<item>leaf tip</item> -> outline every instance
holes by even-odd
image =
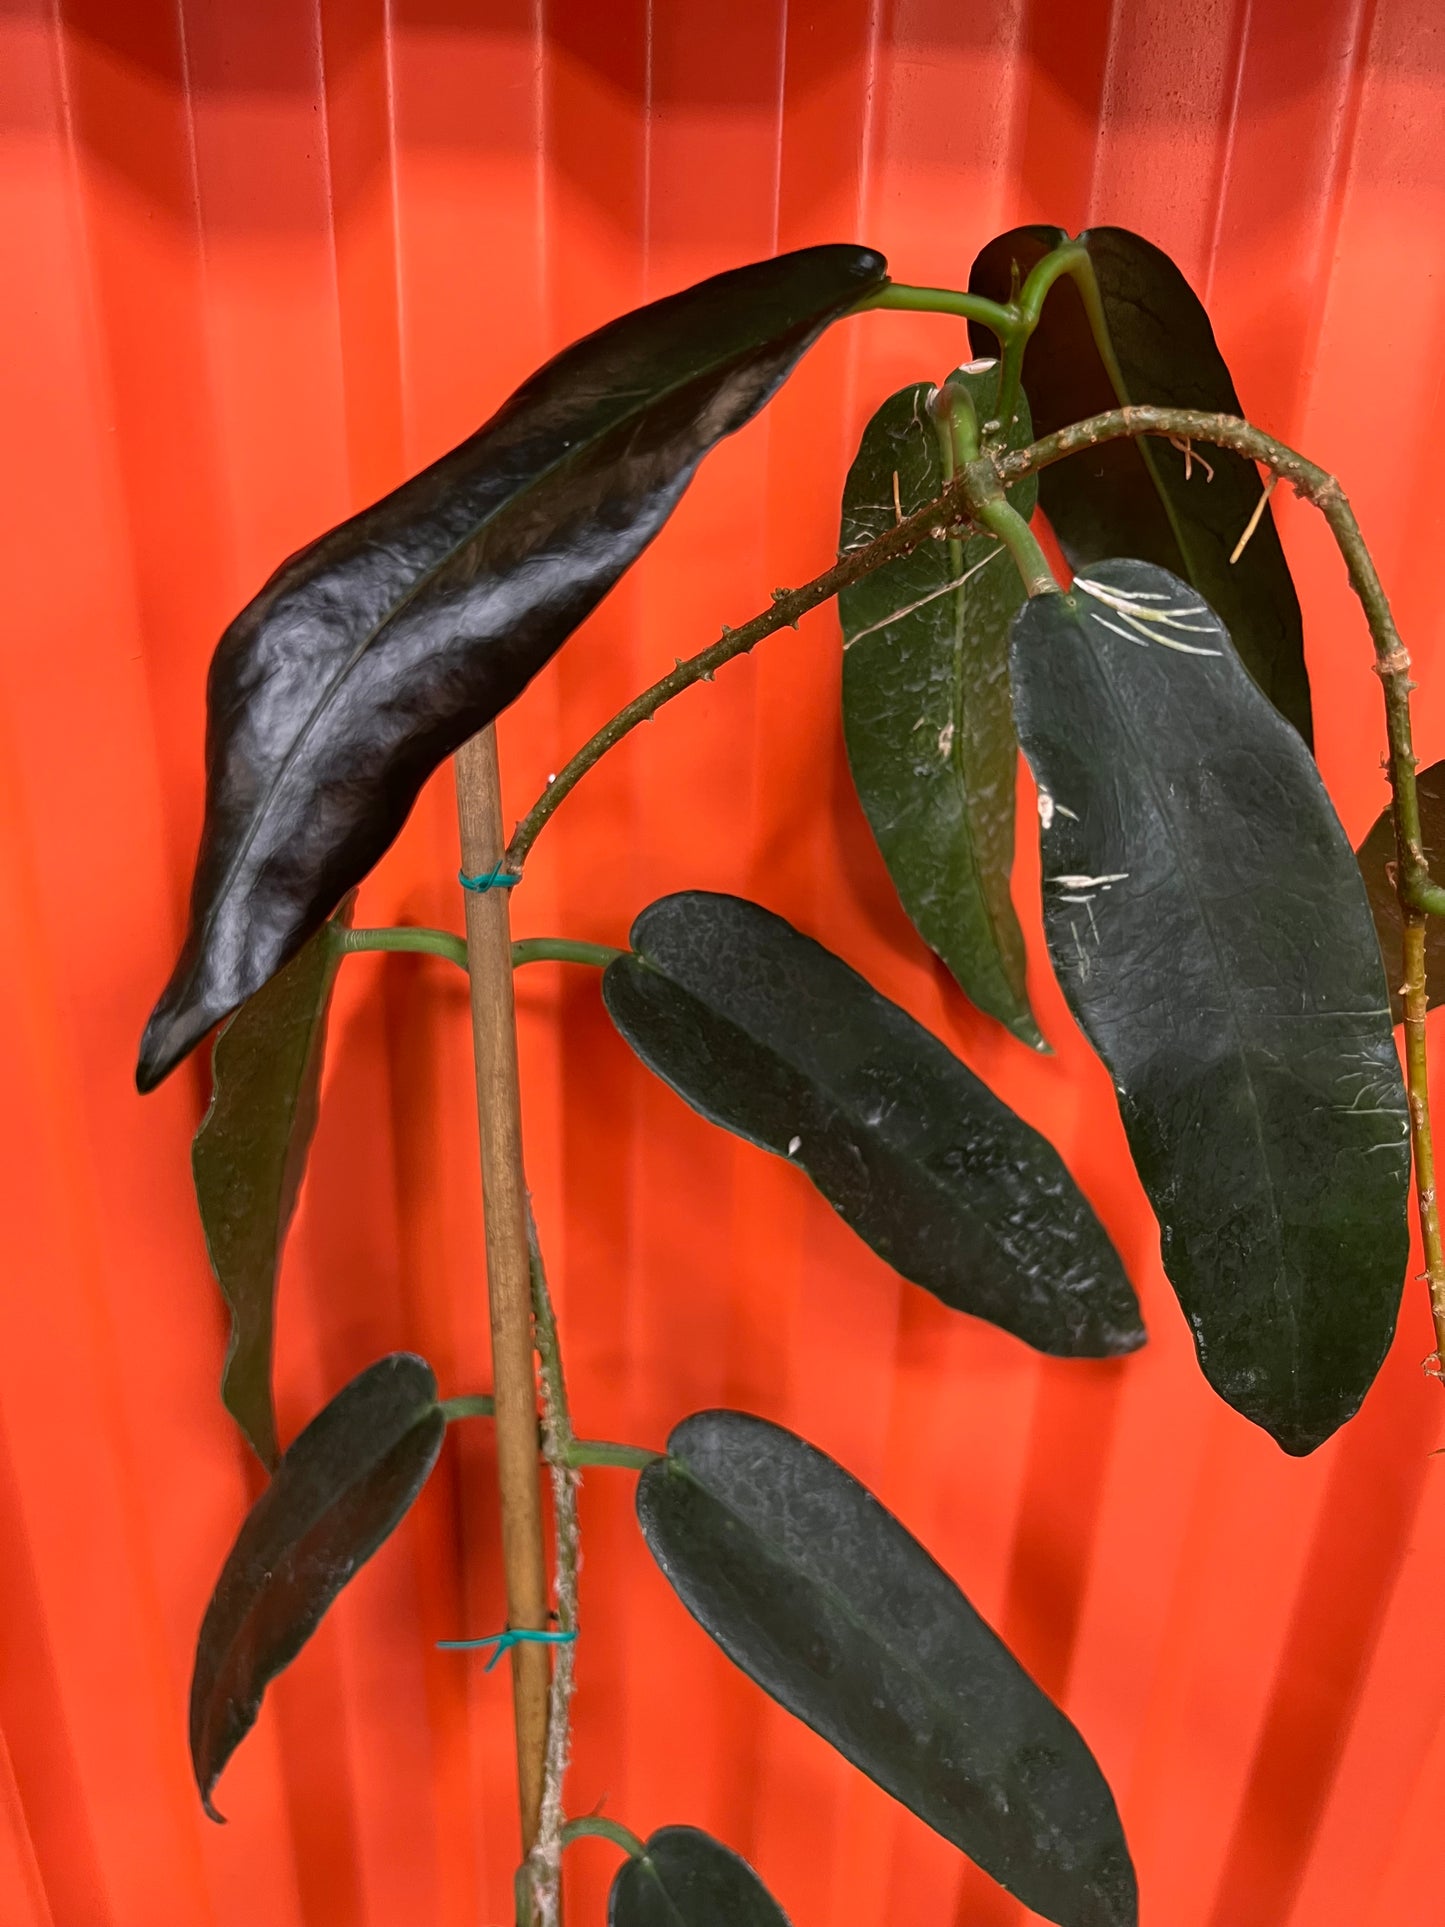
[[[1113,1349],[1110,1355],[1120,1357],[1132,1355],[1142,1349],[1148,1343],[1148,1332],[1141,1319],[1137,1317],[1132,1326],[1121,1328],[1115,1340]]]
[[[1271,1422],[1263,1427],[1281,1450],[1290,1457],[1301,1458],[1309,1456],[1327,1442],[1351,1414],[1347,1414],[1323,1424],[1289,1420]]]
[[[176,1009],[167,993],[156,1005],[146,1025],[141,1042],[135,1076],[136,1087],[141,1096],[152,1092],[200,1042],[213,1020],[205,1019],[198,1024],[195,1014]]]

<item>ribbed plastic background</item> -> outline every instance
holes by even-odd
[[[1017,219],[1126,223],[1171,249],[1205,295],[1249,409],[1345,478],[1420,663],[1419,740],[1445,751],[1445,678],[1438,674],[1445,16],[1427,0],[320,0],[8,0],[0,15],[4,131],[5,639],[0,656],[0,995],[7,1045],[0,1367],[0,1916],[9,1927],[467,1927],[506,1919],[515,1839],[507,1679],[432,1642],[504,1623],[486,1427],[462,1427],[421,1504],[275,1692],[219,1792],[229,1828],[205,1823],[187,1776],[183,1710],[194,1629],[254,1477],[214,1393],[224,1336],[189,1193],[187,1143],[204,1095],[197,1063],[143,1105],[129,1084],[138,1028],[172,958],[199,818],[204,670],[216,634],[279,558],[468,433],[541,358],[616,312],[738,261],[821,239],[865,240],[906,280],[960,284],[978,244]],[[1052,1364],[898,1283],[789,1170],[711,1130],[641,1072],[609,1029],[590,973],[539,966],[521,976],[528,1145],[582,1430],[656,1445],[688,1410],[731,1402],[802,1429],[874,1486],[931,1547],[1088,1735],[1120,1799],[1151,1927],[1438,1927],[1445,1770],[1445,1479],[1422,1288],[1410,1285],[1398,1344],[1359,1421],[1307,1463],[1292,1462],[1215,1400],[1196,1373],[1105,1082],[1063,1013],[1030,918],[1032,989],[1058,1056],[1040,1062],[970,1012],[912,939],[848,789],[836,712],[838,630],[827,610],[667,711],[568,802],[515,898],[517,929],[619,941],[644,902],[690,884],[750,893],[826,940],[939,1032],[1059,1145],[1119,1240],[1143,1297],[1153,1342],[1121,1365]],[[705,1824],[753,1858],[800,1927],[1018,1923],[1020,1910],[735,1674],[674,1602],[636,1540],[627,1475],[589,1476],[573,1811]],[[449,1394],[486,1383],[468,1029],[460,980],[444,962],[392,957],[345,966],[316,1155],[284,1278],[279,1389],[288,1436],[365,1361],[397,1345],[425,1351]],[[519,812],[571,747],[640,684],[828,562],[843,471],[873,401],[964,356],[958,324],[879,315],[835,329],[763,419],[715,456],[657,547],[503,724],[508,803]],[[1323,768],[1352,835],[1382,804],[1380,699],[1363,630],[1322,527],[1293,501],[1280,514],[1306,607]],[[439,780],[364,895],[363,917],[459,923],[453,801]],[[571,1919],[599,1922],[614,1851],[590,1842],[573,1854]],[[1019,901],[1037,890],[1031,799],[1023,794]]]

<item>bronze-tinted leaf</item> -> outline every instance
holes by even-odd
[[[440,1450],[446,1423],[430,1368],[420,1357],[398,1352],[375,1362],[349,1383],[304,1429],[282,1457],[274,1477],[250,1511],[220,1574],[199,1634],[190,1699],[190,1749],[195,1776],[207,1815],[220,1821],[210,1797],[217,1778],[256,1718],[266,1686],[298,1653],[340,1591],[397,1526],[421,1490]]]
[[[711,1410],[686,1419],[671,1435],[666,1455],[641,1473],[636,1500],[641,1530],[664,1575],[702,1627],[755,1682],[1035,1912],[1066,1927],[1135,1927],[1137,1903],[1133,1869],[1110,1790],[1080,1734],[1034,1683],[923,1546],[843,1467],[785,1429],[739,1412]]]
[[[1018,753],[1008,689],[1008,629],[1024,595],[1020,576],[995,537],[929,541],[838,595],[843,636],[842,712],[852,778],[903,906],[923,939],[940,956],[970,1000],[1035,1048],[1045,1048],[1025,994],[1025,950],[1010,894]],[[938,496],[955,471],[947,394],[957,387],[968,393],[981,420],[988,417],[997,390],[994,362],[955,371],[939,396],[930,383],[913,383],[884,402],[868,424],[845,486],[839,553],[863,545]],[[1010,491],[1013,506],[1031,516],[1038,489],[1030,476]],[[1032,440],[1026,404],[1020,406],[1007,439],[1016,448]]]
[[[349,920],[350,900],[293,960],[235,1013],[218,1034],[212,1059],[213,1097],[192,1144],[192,1166],[197,1200],[211,1263],[231,1317],[231,1336],[222,1376],[222,1399],[269,1471],[279,1456],[271,1383],[275,1294],[282,1253],[315,1127],[329,1003],[341,951],[336,932]]]
[[[1384,961],[1393,1021],[1402,1023],[1404,1012],[1401,991],[1404,975],[1401,916],[1392,875],[1396,854],[1392,811],[1387,807],[1376,820],[1357,853]],[[1433,866],[1445,853],[1445,761],[1418,771],[1416,778],[1424,853]],[[1428,1008],[1445,1001],[1445,920],[1431,915],[1426,924],[1426,979]]]
[[[675,1825],[655,1831],[646,1842],[645,1855],[626,1859],[614,1877],[609,1896],[608,1927],[788,1927],[787,1918],[745,1860],[701,1830]]]
[[[1224,621],[1247,668],[1278,709],[1311,742],[1311,711],[1298,599],[1268,506],[1237,564],[1229,559],[1261,497],[1257,466],[1236,453],[1210,446],[1187,451],[1153,438],[1105,442],[1041,471],[1040,503],[1074,569],[1113,557],[1135,557],[1161,565],[1191,583]],[[1042,436],[1130,400],[1240,416],[1243,409],[1204,308],[1181,272],[1163,251],[1125,229],[1099,227],[1077,237],[1092,261],[1119,386],[1111,379],[1073,280],[1065,275],[1050,291],[1024,362],[1036,433]],[[1000,301],[1008,301],[1016,267],[1021,277],[1068,236],[1058,227],[1017,228],[988,244],[973,266],[969,287]],[[976,353],[995,352],[991,333],[973,326]]]
[[[1308,751],[1244,671],[1221,622],[1183,581],[1148,563],[1114,560],[1077,576],[1073,595],[1039,595],[1015,619],[1011,671],[1020,740],[1040,788],[1046,933],[1056,972],[1077,1019],[1112,1075],[1136,1167],[1161,1225],[1163,1264],[1189,1319],[1203,1371],[1220,1395],[1294,1454],[1309,1453],[1357,1410],[1389,1346],[1407,1265],[1408,1116],[1375,934],[1358,868]]]
[[[607,965],[602,994],[614,1024],[641,1059],[702,1115],[791,1162],[807,1174],[839,1216],[889,1264],[954,1308],[983,1317],[1051,1355],[1114,1357],[1144,1343],[1137,1301],[1106,1233],[1053,1148],[989,1091],[941,1042],[832,953],[759,905],[727,896],[691,891],[663,899],[641,912],[632,929],[633,950]]]
[[[883,259],[861,246],[813,247],[723,274],[612,322],[543,366],[478,433],[400,488],[289,559],[226,630],[212,663],[208,688],[207,803],[187,934],[176,968],[145,1030],[137,1078],[149,1090],[210,1030],[291,958],[395,838],[429,772],[512,701],[658,533],[706,452],[762,408],[820,332],[885,280]]]

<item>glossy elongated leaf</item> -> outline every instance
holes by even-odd
[[[754,1681],[1032,1909],[1064,1927],[1131,1927],[1138,1917],[1134,1873],[1109,1788],[1079,1733],[1033,1682],[932,1557],[867,1490],[825,1454],[778,1426],[737,1412],[712,1410],[687,1419],[671,1434],[666,1455],[641,1474],[636,1502],[643,1534],[664,1575],[705,1630]]]
[[[1299,604],[1268,506],[1238,563],[1229,560],[1259,501],[1262,485],[1255,465],[1229,450],[1206,447],[1189,453],[1157,438],[1106,442],[1044,470],[1039,478],[1042,507],[1075,570],[1110,557],[1134,557],[1160,564],[1191,583],[1219,614],[1252,676],[1308,743],[1313,739]],[[1101,226],[1079,236],[1093,265],[1119,385],[1106,368],[1075,283],[1066,275],[1051,289],[1024,361],[1036,432],[1042,436],[1126,401],[1241,415],[1239,398],[1201,302],[1167,254],[1128,230]],[[970,288],[1006,302],[1016,269],[1024,277],[1040,258],[1069,237],[1058,227],[1017,228],[988,244],[972,267]],[[996,352],[990,332],[974,327],[975,353]]]
[[[427,775],[512,701],[658,533],[707,450],[762,408],[818,334],[886,278],[882,258],[861,246],[814,247],[718,276],[612,323],[563,352],[528,380],[480,431],[402,487],[287,560],[221,638],[208,687],[207,806],[185,946],[143,1037],[137,1083],[150,1089],[204,1034],[285,964],[394,839]]]
[[[1017,751],[1008,690],[1008,628],[1024,594],[1018,572],[995,537],[931,541],[840,593],[838,603],[844,641],[841,707],[852,779],[902,903],[925,942],[940,956],[971,1000],[1035,1048],[1044,1048],[1025,993],[1025,949],[1010,895]],[[889,398],[871,418],[846,481],[839,553],[864,545],[937,496],[955,472],[950,420],[930,383],[913,383]],[[983,420],[996,402],[996,363],[984,362],[956,372],[945,386],[966,389]],[[1010,495],[1016,509],[1031,516],[1037,492],[1031,476]],[[1023,447],[1032,439],[1026,405],[1012,424],[1008,442]]]
[[[646,1856],[628,1858],[618,1870],[610,1889],[608,1927],[788,1927],[787,1917],[745,1860],[701,1830],[675,1825],[655,1831],[646,1842]]]
[[[445,1426],[431,1369],[420,1357],[399,1352],[377,1361],[352,1380],[304,1429],[282,1457],[274,1477],[250,1511],[222,1570],[200,1629],[190,1699],[190,1750],[196,1779],[207,1815],[220,1821],[210,1797],[217,1778],[256,1718],[266,1685],[294,1659],[344,1585],[394,1530],[422,1488],[440,1449]]]
[[[1164,1266],[1189,1319],[1203,1371],[1224,1399],[1298,1455],[1314,1449],[1358,1408],[1392,1338],[1407,1258],[1408,1119],[1377,944],[1359,871],[1311,758],[1245,673],[1223,626],[1185,583],[1148,563],[1102,562],[1076,579],[1074,595],[1034,598],[1015,621],[1012,672],[1019,736],[1040,787],[1046,933],[1056,972],[1077,1018],[1112,1075],[1136,1166],[1161,1225]]]
[[[192,1167],[197,1200],[212,1267],[231,1315],[231,1336],[222,1376],[222,1399],[268,1470],[274,1469],[279,1453],[271,1383],[275,1294],[282,1253],[316,1123],[327,1017],[336,970],[342,954],[337,931],[349,920],[350,900],[284,969],[236,1012],[218,1034],[212,1060],[212,1099],[192,1144]]]
[[[701,1114],[802,1168],[846,1223],[896,1270],[952,1307],[988,1319],[1046,1353],[1076,1358],[1130,1352],[1144,1341],[1137,1303],[1107,1235],[1051,1146],[995,1097],[942,1043],[837,957],[761,906],[733,897],[692,891],[663,899],[643,911],[631,930],[633,950],[607,965],[602,993],[613,1022],[640,1058]]]
[[[1392,813],[1387,807],[1376,820],[1357,853],[1384,961],[1393,1021],[1403,1022],[1403,927],[1391,872],[1396,856]],[[1416,780],[1425,855],[1432,863],[1445,854],[1445,761],[1417,772]],[[1430,1009],[1445,1000],[1445,919],[1431,917],[1426,923],[1426,972],[1427,1004]]]

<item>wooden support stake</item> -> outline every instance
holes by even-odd
[[[483,893],[466,891],[466,925],[480,1138],[497,1456],[509,1627],[546,1630],[548,1595],[540,1480],[540,1446],[528,1248],[515,1007],[511,969],[509,891],[499,887]],[[512,1647],[511,1658],[523,1857],[529,1854],[536,1838],[542,1797],[550,1674],[548,1647],[528,1642]],[[462,861],[466,874],[489,874],[502,860],[505,842],[495,731],[489,727],[469,741],[455,757]]]

